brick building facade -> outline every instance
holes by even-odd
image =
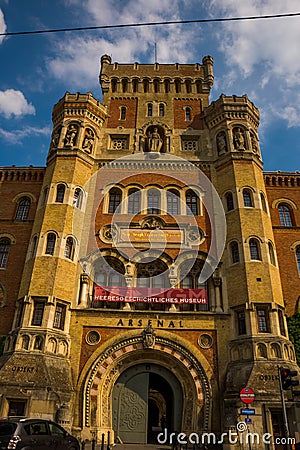
[[[214,78],[212,57],[203,58],[202,64],[118,64],[105,54],[101,59],[100,82],[103,94],[102,102],[88,94],[66,94],[53,108],[53,132],[45,168],[1,168],[0,255],[1,335],[6,337],[0,371],[0,415],[39,415],[56,419],[84,439],[110,432],[116,441],[141,443],[154,442],[163,422],[169,430],[188,433],[225,432],[242,420],[239,392],[245,385],[254,388],[256,417],[249,429],[258,433],[280,434],[282,425],[277,365],[298,370],[294,349],[288,337],[285,317],[299,311],[300,281],[300,173],[264,173],[258,135],[259,111],[246,96],[222,96],[211,104],[209,97]],[[298,438],[298,411],[290,398],[287,404],[292,434]],[[228,441],[223,448],[235,448]]]

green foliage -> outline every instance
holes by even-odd
[[[297,313],[292,316],[287,318],[287,322],[289,334],[290,339],[294,345],[296,354],[296,357],[298,365],[300,365],[300,313],[297,312]]]

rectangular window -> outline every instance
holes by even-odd
[[[9,400],[9,405],[8,416],[20,417],[25,416],[25,414],[26,400]]]
[[[45,302],[43,301],[36,301],[35,299],[34,303],[34,307],[31,325],[36,326],[40,326],[42,325],[43,315],[44,314]]]
[[[286,332],[284,318],[283,311],[280,309],[278,309],[278,316],[279,322],[280,334],[284,336],[286,336]]]
[[[269,312],[267,308],[258,306],[256,309],[257,313],[258,332],[267,333],[271,332],[270,331]]]
[[[182,150],[185,151],[192,151],[196,152],[198,149],[198,140],[194,139],[189,140],[185,139],[183,139],[182,142]]]
[[[57,304],[56,307],[53,324],[53,328],[61,329],[62,330],[64,329],[66,312],[66,306],[61,304]]]
[[[243,310],[237,312],[237,318],[238,330],[238,334],[241,335],[246,334],[246,322],[245,311]]]
[[[126,135],[116,135],[114,136],[110,136],[110,146],[111,150],[115,150],[117,151],[124,150],[128,149],[129,145],[129,137]]]

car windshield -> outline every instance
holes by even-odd
[[[11,435],[13,434],[17,426],[17,424],[13,422],[0,422],[0,436],[4,436]]]

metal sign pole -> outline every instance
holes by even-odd
[[[278,366],[278,374],[280,390],[281,402],[282,406],[283,416],[284,422],[285,436],[287,439],[287,449],[290,450],[291,450],[291,447],[288,440],[289,438],[289,428],[287,416],[286,407],[285,402],[283,389],[282,384],[281,375],[280,366]]]

